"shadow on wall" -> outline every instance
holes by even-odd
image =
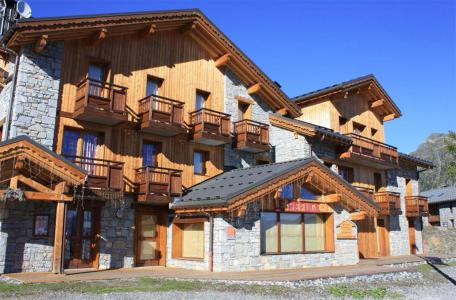
[[[37,272],[46,272],[51,271],[52,265],[52,257],[54,237],[55,205],[43,202],[7,202],[0,210],[2,211],[1,218],[1,240],[0,245],[5,248],[0,250],[1,255],[3,254],[4,266],[3,273],[26,272],[34,271]],[[33,223],[35,214],[49,216],[49,221],[48,236],[44,237],[36,237],[33,235],[34,225]]]

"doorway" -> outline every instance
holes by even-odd
[[[408,219],[409,233],[410,255],[411,254],[416,254],[417,247],[416,243],[415,232],[415,228],[414,226],[415,222],[415,218],[406,218]]]
[[[72,206],[68,208],[66,215],[65,232],[64,267],[72,269],[75,268],[97,268],[98,264],[97,260],[98,256],[98,244],[100,215],[100,207],[92,207],[88,208]]]
[[[153,211],[137,211],[136,216],[136,249],[135,253],[136,259],[136,266],[151,266],[164,265],[165,260],[166,242],[166,214],[164,213]]]
[[[378,246],[379,252],[379,256],[382,257],[389,256],[389,236],[387,220],[382,218],[378,218],[380,219],[377,219],[377,224],[378,242],[379,248]]]

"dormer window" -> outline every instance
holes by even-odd
[[[353,133],[359,135],[361,135],[363,132],[366,126],[356,122],[353,122]]]

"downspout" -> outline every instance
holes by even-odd
[[[210,226],[209,239],[209,271],[212,272],[213,272],[213,252],[214,234],[214,219],[212,214],[210,214],[209,219]]]
[[[13,76],[12,81],[12,87],[7,115],[5,128],[6,133],[5,140],[9,139],[10,135],[11,126],[14,103],[15,94],[17,81],[17,77],[19,66],[19,57],[18,53],[17,53],[11,49],[6,47],[2,47],[1,49],[7,53],[11,54],[15,56],[15,60]]]

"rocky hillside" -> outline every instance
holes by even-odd
[[[416,151],[410,153],[411,155],[433,162],[434,168],[420,174],[420,188],[422,191],[438,187],[447,184],[455,184],[456,182],[451,180],[447,174],[447,168],[452,158],[447,149],[446,150],[445,138],[449,135],[441,133],[433,133],[421,144],[419,146]]]

